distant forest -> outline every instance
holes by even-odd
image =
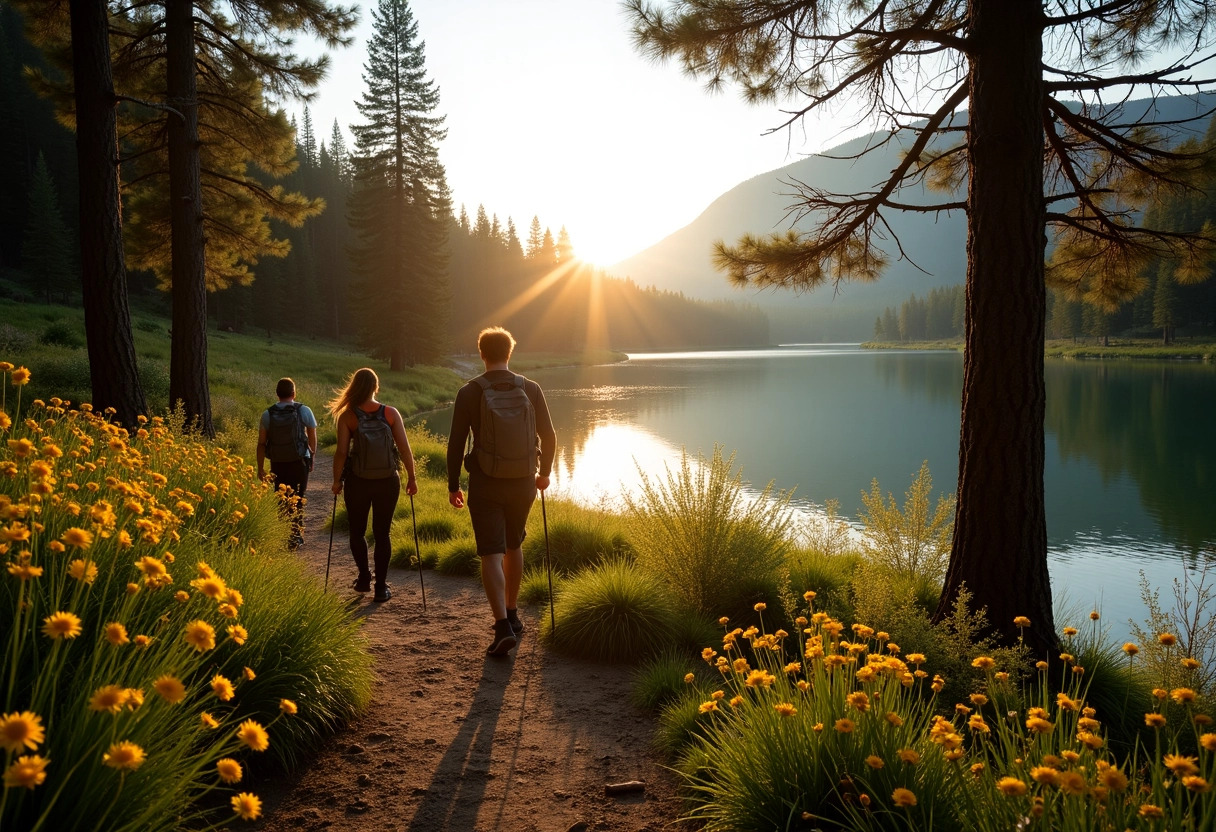
[[[575,350],[585,348],[656,349],[768,344],[768,319],[757,306],[723,301],[702,301],[613,278],[582,263],[564,228],[556,236],[534,216],[522,236],[510,218],[503,223],[479,205],[471,217],[463,206],[450,211],[429,255],[439,266],[432,292],[422,303],[440,302],[448,307],[432,317],[446,324],[431,334],[426,355],[471,351],[477,330],[496,323],[512,328],[525,350]],[[380,315],[375,296],[361,290],[357,257],[358,208],[351,205],[358,179],[357,159],[338,123],[321,133],[306,108],[295,125],[296,169],[275,179],[251,167],[250,174],[289,195],[324,201],[324,208],[297,227],[270,217],[269,234],[291,245],[275,257],[270,244],[245,262],[247,272],[209,286],[208,318],[216,328],[237,331],[288,332],[358,344],[375,352],[368,321]],[[79,304],[77,188],[73,134],[57,121],[53,104],[35,93],[26,77],[31,69],[53,79],[57,73],[24,35],[20,14],[0,1],[0,153],[7,163],[0,180],[0,296],[18,300]],[[154,271],[130,269],[129,287],[133,304],[167,313],[170,297]]]
[[[1138,290],[1132,298],[1109,310],[1069,291],[1068,287],[1048,287],[1046,338],[1053,339],[1092,338],[1105,341],[1111,337],[1158,337],[1167,345],[1179,337],[1212,336],[1216,333],[1216,280],[1210,279],[1216,267],[1211,264],[1193,272],[1170,260],[1152,259],[1142,265],[1137,276]],[[962,338],[965,298],[962,285],[931,290],[927,296],[910,296],[897,308],[887,307],[874,323],[875,341],[902,342]],[[1205,228],[1216,229],[1216,181],[1193,182],[1194,188],[1147,207],[1144,214],[1144,225],[1175,231],[1194,232]],[[1204,140],[1208,148],[1216,148],[1216,118],[1212,120]]]

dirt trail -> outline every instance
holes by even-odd
[[[294,777],[260,786],[267,816],[257,827],[262,830],[395,830],[399,832],[566,832],[570,830],[659,830],[672,822],[681,811],[672,776],[649,748],[654,721],[627,702],[630,669],[577,662],[551,652],[536,642],[539,609],[520,609],[527,628],[518,648],[506,659],[485,656],[492,621],[479,583],[474,579],[448,577],[425,571],[427,611],[423,612],[417,571],[390,569],[391,601],[379,605],[349,589],[356,573],[341,532],[335,537],[329,587],[355,603],[376,660],[377,682],[369,711],[339,733]],[[330,534],[322,528],[332,506],[330,458],[319,459],[310,484],[305,545],[298,551],[323,576]],[[631,780],[645,781],[645,793],[605,797],[604,785]]]

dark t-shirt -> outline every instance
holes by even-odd
[[[482,389],[473,379],[460,388],[455,400],[446,456],[449,492],[455,492],[459,487],[459,480],[466,440],[471,429],[475,445],[479,443]],[[525,379],[524,390],[532,404],[536,415],[537,432],[541,442],[539,476],[549,477],[556,449],[556,436],[542,390],[534,381]],[[484,373],[485,378],[493,383],[511,382],[516,374],[509,370],[494,370]],[[470,465],[477,466],[475,455],[470,461]]]

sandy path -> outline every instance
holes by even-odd
[[[391,601],[378,605],[347,590],[356,573],[341,532],[335,540],[329,588],[351,598],[364,618],[378,677],[369,711],[336,735],[296,776],[259,787],[267,813],[260,830],[394,830],[413,832],[566,832],[570,830],[658,830],[677,818],[680,808],[672,777],[649,748],[653,720],[627,703],[630,669],[574,661],[548,651],[535,640],[540,609],[520,610],[528,629],[509,659],[486,657],[491,615],[478,581],[425,572],[427,609],[423,612],[417,571],[390,569]],[[323,576],[329,537],[322,527],[331,506],[329,457],[324,457],[313,473],[306,542],[299,552]],[[630,780],[645,781],[645,793],[606,798],[604,784]]]

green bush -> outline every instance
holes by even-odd
[[[759,587],[775,582],[776,569],[781,566],[790,547],[789,494],[773,492],[771,482],[758,496],[746,496],[741,472],[733,472],[734,454],[725,459],[717,446],[710,461],[698,456],[693,465],[685,453],[678,469],[655,481],[639,470],[641,482],[640,496],[626,496],[630,522],[629,538],[636,548],[639,565],[663,581],[666,587],[687,608],[712,616],[745,606]]]
[[[41,344],[53,346],[60,346],[72,349],[77,349],[85,347],[85,339],[82,331],[77,327],[65,321],[55,321],[43,330],[38,340]]]
[[[817,592],[816,606],[838,618],[852,621],[855,617],[851,591],[854,574],[861,563],[861,555],[854,553],[824,554],[812,549],[800,549],[790,553],[786,562],[789,575],[789,587],[799,598],[807,589]]]
[[[578,573],[565,581],[555,603],[556,629],[551,629],[547,620],[542,620],[541,635],[556,649],[581,658],[609,662],[639,661],[667,643],[674,617],[666,588],[656,579],[622,559],[612,559]]]
[[[418,521],[417,526],[417,534],[420,542],[442,542],[452,539],[456,533],[456,521],[450,517],[429,517]]]
[[[693,661],[683,652],[669,649],[661,652],[644,662],[633,675],[630,691],[630,700],[637,706],[645,710],[657,712],[686,693],[688,686],[684,676],[697,669]]]
[[[547,604],[549,600],[549,575],[543,567],[526,567],[522,577],[519,595],[519,602],[525,604]],[[553,591],[555,596],[559,595],[566,578],[559,573],[553,573],[552,578]]]
[[[455,539],[447,542],[439,547],[436,569],[439,573],[447,575],[471,576],[480,574],[480,559],[477,553],[475,542],[469,539]]]
[[[693,749],[693,742],[704,733],[704,723],[700,718],[700,706],[706,695],[703,691],[684,684],[683,689],[676,694],[675,698],[663,705],[659,715],[654,741],[655,748],[666,757],[673,759],[682,757]]]
[[[629,547],[622,534],[609,532],[602,528],[582,525],[563,520],[549,522],[548,542],[553,570],[568,574],[613,556],[621,557],[628,555]],[[531,534],[525,539],[523,547],[525,559],[530,562],[542,562],[546,554],[546,544],[543,531],[539,534]]]

